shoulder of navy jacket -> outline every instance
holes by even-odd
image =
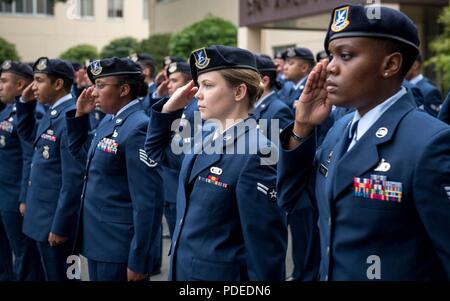
[[[162,97],[157,101],[156,101],[154,105],[153,104],[152,109],[156,111],[157,112],[161,112],[163,107],[167,102],[169,99],[169,97]]]
[[[270,96],[263,100],[263,102],[259,105],[260,111],[264,111],[267,110],[271,103],[271,101],[275,98],[273,97],[277,95],[275,93],[271,95]]]
[[[134,113],[142,110],[142,105],[139,101],[139,103],[137,103],[128,108],[119,115],[114,118],[114,123],[115,121],[116,125],[120,125],[124,123],[127,119],[130,116]]]
[[[256,139],[258,132],[257,130],[256,132],[257,127],[256,122],[252,122],[248,124],[245,122],[251,119],[255,119],[251,117],[249,117],[244,121],[240,123],[228,130],[222,135],[224,143],[222,146],[227,147],[234,144],[236,146],[240,144],[236,143],[240,138],[241,139],[245,139],[245,137],[251,130],[250,136],[251,140],[254,136]]]
[[[280,140],[283,145],[284,145],[290,141],[291,135],[294,125],[295,122],[293,120],[293,122],[289,124],[286,128],[281,131],[280,136]]]
[[[71,99],[61,104],[54,109],[49,108],[50,117],[53,119],[58,118],[61,113],[64,112],[64,113],[68,111],[68,110],[72,110],[76,108],[76,99],[74,98]]]
[[[411,102],[407,99],[411,97],[409,94],[405,94],[382,115],[369,130],[366,134],[374,136],[375,142],[377,144],[382,144],[392,139],[395,133],[398,126],[405,116],[409,113],[415,109]]]
[[[10,104],[6,105],[6,106],[4,110],[8,112],[8,114],[11,114],[16,112],[16,108],[15,104]]]
[[[0,106],[0,121],[7,119],[11,114],[10,109],[9,111],[8,107],[4,106]]]
[[[66,118],[75,118],[76,113],[76,109],[72,109],[74,110],[70,110],[66,111],[65,116],[66,114]],[[88,115],[87,113],[86,115]]]
[[[15,104],[12,104],[7,106],[7,111],[8,113],[7,112],[8,117],[11,117],[16,115],[17,111]]]
[[[165,97],[155,104],[152,107],[153,112],[162,117],[162,116],[166,117],[169,116],[176,119],[181,117],[184,111],[184,108],[182,108],[176,111],[168,113],[162,113],[162,109],[164,105],[168,100],[170,98],[166,97]]]

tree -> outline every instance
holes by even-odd
[[[155,60],[157,67],[162,65],[164,58],[170,54],[169,47],[169,43],[171,38],[171,34],[155,34],[146,39],[141,41],[136,50],[139,53],[143,53],[143,52],[151,54]]]
[[[172,36],[169,46],[172,55],[184,57],[188,57],[193,50],[215,44],[220,45],[233,46],[237,46],[237,28],[230,22],[218,17],[210,16],[199,22],[195,23],[184,29],[180,32]]]
[[[88,60],[92,60],[98,58],[98,53],[96,47],[92,45],[82,44],[70,48],[60,55],[61,58],[68,61],[74,61],[83,64]]]
[[[21,59],[20,58],[17,52],[15,45],[11,43],[0,37],[0,63],[1,63],[6,60],[13,60],[17,61]]]
[[[426,66],[433,65],[437,74],[437,80],[440,85],[445,93],[449,90],[450,86],[450,6],[444,9],[439,17],[438,22],[443,28],[443,33],[435,39],[430,43],[430,48],[434,55],[426,62]]]
[[[110,42],[110,44],[106,45],[103,49],[101,53],[101,57],[104,58],[108,58],[116,56],[117,57],[126,57],[135,52],[138,47],[139,43],[136,38],[130,37],[125,37],[117,39],[116,39]]]

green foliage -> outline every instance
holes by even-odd
[[[170,54],[169,49],[169,43],[171,38],[171,34],[155,34],[146,39],[140,42],[135,52],[142,53],[147,53],[151,54],[157,64],[156,68],[160,67],[163,63],[164,58]]]
[[[437,80],[443,90],[442,90],[445,94],[450,88],[450,7],[446,7],[442,12],[437,22],[443,27],[443,33],[435,39],[430,43],[430,49],[434,55],[425,63],[425,66],[433,66],[437,74]]]
[[[11,43],[0,37],[0,63],[1,63],[6,60],[20,60],[20,58],[17,52],[15,45]]]
[[[122,37],[124,38],[119,38],[112,41],[107,45],[105,46],[100,54],[101,58],[110,58],[115,56],[118,57],[126,57],[135,52],[138,47],[139,43],[136,38],[130,37]]]
[[[190,25],[180,32],[172,36],[169,46],[171,55],[184,57],[188,57],[193,50],[215,44],[217,45],[236,46],[237,44],[237,28],[230,22],[220,18],[212,16],[210,16],[199,22]]]
[[[96,47],[92,45],[82,44],[70,48],[59,56],[65,60],[71,61],[75,61],[79,63],[84,64],[86,60],[90,60],[98,58],[98,53]]]

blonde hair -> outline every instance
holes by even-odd
[[[247,87],[247,92],[249,103],[249,108],[252,108],[255,103],[260,99],[264,91],[264,86],[262,83],[262,79],[259,73],[253,70],[247,69],[223,69],[219,71],[220,73],[229,85],[234,88],[244,83]]]

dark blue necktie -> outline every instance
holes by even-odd
[[[359,120],[349,127],[347,131],[345,131],[344,137],[341,138],[344,139],[344,140],[342,144],[337,157],[340,158],[344,156],[348,149],[353,139],[356,132],[358,126]]]
[[[349,150],[348,149],[351,144],[351,142],[356,138],[355,134],[356,135],[359,122],[359,120],[352,125],[349,131],[348,141],[347,148],[346,147],[345,152]],[[355,142],[356,144],[356,141]]]

